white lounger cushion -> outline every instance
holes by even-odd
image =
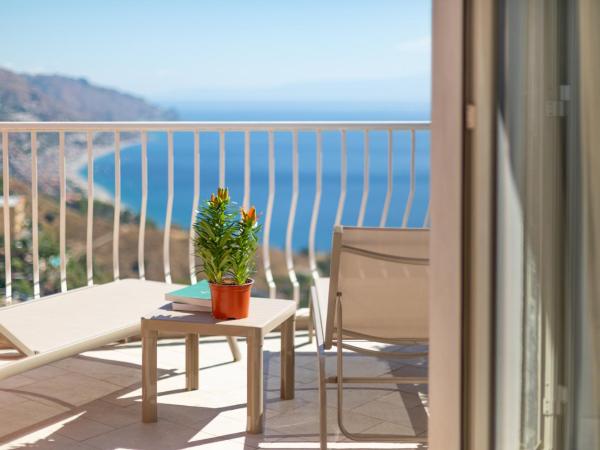
[[[117,340],[134,335],[139,332],[141,316],[158,308],[166,303],[164,294],[182,286],[151,281],[132,279],[125,279],[105,284],[83,288],[30,301],[0,309],[0,332],[20,350],[27,355],[40,354],[104,337]]]

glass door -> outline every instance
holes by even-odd
[[[577,449],[600,448],[598,433],[600,427],[599,340],[599,297],[593,292],[598,274],[589,271],[600,257],[593,249],[600,226],[593,216],[599,196],[591,169],[597,167],[599,112],[597,86],[589,79],[598,75],[600,44],[598,33],[600,10],[597,3],[590,0],[501,0],[497,12],[497,23],[499,47],[497,65],[496,196],[495,344],[494,348],[495,392],[493,411],[495,449]]]

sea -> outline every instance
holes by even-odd
[[[175,109],[180,119],[186,121],[416,121],[430,120],[429,104],[387,103],[250,102],[244,103],[222,102],[195,103],[191,102],[171,102],[166,105]],[[315,246],[318,251],[329,251],[331,239],[340,194],[341,142],[340,132],[322,132],[322,193],[317,224]],[[315,196],[316,132],[300,132],[298,139],[299,163],[299,195],[293,234],[293,248],[300,253],[308,248],[309,229]],[[284,248],[292,191],[292,136],[290,132],[275,132],[275,192],[270,237],[270,247]],[[189,230],[193,211],[199,206],[193,204],[193,136],[191,132],[174,133],[174,197],[172,217],[173,224]],[[147,218],[160,228],[165,226],[167,199],[167,133],[148,134],[148,191]],[[369,193],[363,226],[379,226],[387,190],[388,163],[387,132],[369,132]],[[407,201],[410,183],[410,132],[396,130],[393,134],[393,188],[386,226],[401,226]],[[347,132],[347,194],[341,223],[345,225],[356,225],[358,217],[363,190],[363,155],[364,133]],[[430,131],[416,131],[414,198],[408,221],[410,227],[423,227],[429,200],[430,164]],[[251,132],[251,177],[250,200],[264,220],[267,208],[268,188],[268,137],[266,132]],[[121,201],[124,208],[139,214],[141,202],[141,145],[131,145],[121,149]],[[233,201],[241,205],[244,193],[244,136],[242,132],[226,132],[225,137],[226,159],[226,185],[230,191]],[[213,132],[200,132],[200,200],[206,200],[218,187],[219,160],[219,135]],[[114,152],[96,158],[94,164],[94,183],[112,196],[115,191]],[[87,178],[87,168],[83,167],[80,174]]]

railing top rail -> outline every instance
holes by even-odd
[[[91,131],[100,132],[129,131],[133,132],[146,131],[236,131],[250,130],[255,131],[281,131],[304,130],[309,131],[320,130],[324,131],[351,130],[386,130],[390,129],[399,130],[425,130],[430,128],[430,121],[230,121],[224,122],[216,121],[212,122],[194,121],[139,121],[137,122],[0,122],[0,131],[15,132],[84,132]]]

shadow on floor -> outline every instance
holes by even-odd
[[[0,439],[2,449],[25,448],[50,450],[131,449],[158,449],[162,450],[200,448],[244,449],[255,448],[281,449],[318,448],[318,390],[312,360],[316,367],[316,358],[313,351],[296,352],[297,372],[304,372],[304,378],[297,376],[296,396],[297,401],[289,411],[278,398],[279,386],[279,352],[264,351],[265,381],[265,406],[266,424],[264,433],[259,435],[245,434],[243,417],[246,403],[239,401],[218,407],[195,404],[168,403],[167,398],[174,396],[178,398],[188,395],[183,387],[159,391],[159,421],[152,424],[141,424],[140,387],[140,383],[135,383],[80,406],[52,396],[52,392],[32,393],[23,387],[7,388],[0,391],[35,399],[42,404],[54,404],[63,408],[64,412],[20,429]],[[368,397],[381,398],[394,392],[399,394],[413,429],[417,435],[425,435],[427,431],[427,389],[422,386],[400,386],[388,388],[371,386],[348,389],[348,396],[359,390]],[[414,376],[416,371],[421,374],[427,369],[416,364],[393,364],[386,368],[388,374]],[[139,364],[109,360],[87,356],[77,356],[73,360],[93,362],[131,369],[141,370]],[[355,443],[345,443],[333,420],[328,426],[331,441],[340,441],[333,446],[337,449],[355,449],[364,447]],[[178,376],[184,385],[183,369],[159,370],[159,382],[177,381]],[[201,372],[221,367],[239,364],[226,361],[202,367]],[[365,364],[364,357],[349,355],[350,367],[353,363],[358,367]],[[328,390],[328,396],[335,400],[335,388]],[[404,445],[395,448],[422,448],[417,445]],[[163,344],[182,347],[182,343],[168,343]],[[269,422],[280,424],[280,428],[270,426]],[[138,343],[129,343],[124,346],[135,347]],[[330,410],[330,420],[336,416]],[[379,448],[366,444],[365,448]],[[270,414],[276,415],[271,421]]]

